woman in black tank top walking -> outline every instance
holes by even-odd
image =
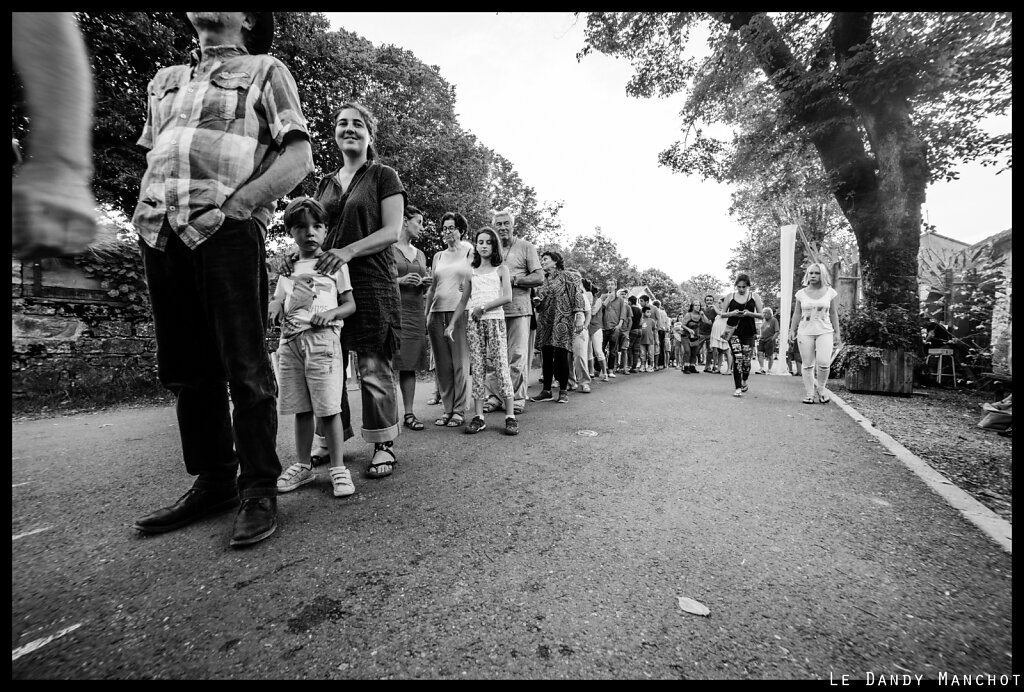
[[[734,328],[729,340],[734,359],[732,374],[736,388],[733,396],[740,397],[748,391],[748,379],[756,334],[755,317],[762,318],[762,300],[750,290],[749,275],[741,273],[736,276],[735,289],[730,298],[722,315],[727,318],[728,326]]]

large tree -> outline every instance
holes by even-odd
[[[985,116],[1007,113],[1011,102],[1011,16],[1007,13],[890,13],[854,12],[818,13],[715,12],[709,13],[628,13],[589,13],[583,55],[593,49],[630,59],[637,71],[627,87],[632,95],[646,97],[689,91],[683,117],[693,138],[662,153],[661,161],[676,170],[728,180],[729,162],[738,145],[757,145],[756,138],[729,144],[704,135],[701,123],[738,124],[746,119],[746,108],[760,107],[765,115],[759,135],[767,145],[792,135],[814,147],[830,190],[856,236],[867,298],[882,304],[917,309],[916,275],[922,205],[929,182],[955,176],[955,164],[974,159],[1009,167],[1011,136],[989,136],[980,124]],[[709,53],[696,58],[688,46],[691,28],[707,27]],[[751,89],[760,89],[760,99],[750,99]]]

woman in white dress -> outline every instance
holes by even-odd
[[[728,327],[726,318],[721,315],[726,309],[726,295],[718,298],[716,305],[717,315],[713,322],[709,343],[712,350],[713,365],[722,375],[730,375],[733,365],[733,358],[731,349],[725,334]],[[723,358],[726,362],[726,367],[720,368]]]

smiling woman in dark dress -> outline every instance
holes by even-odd
[[[397,401],[398,394],[391,360],[399,348],[401,331],[401,305],[392,245],[400,239],[407,193],[394,169],[379,163],[372,145],[376,124],[370,112],[361,104],[350,102],[341,105],[334,113],[335,139],[343,156],[343,166],[319,182],[316,197],[329,213],[330,225],[316,269],[329,274],[347,263],[357,309],[342,329],[342,343],[347,349],[356,351],[361,385],[363,439],[374,444],[374,453],[366,473],[369,478],[380,478],[391,474],[397,460],[392,446],[399,433]]]

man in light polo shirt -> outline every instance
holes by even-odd
[[[514,216],[509,210],[495,212],[491,223],[501,241],[503,262],[509,269],[512,287],[512,301],[504,306],[510,374],[513,386],[515,414],[522,413],[525,406],[531,356],[529,352],[530,326],[533,307],[531,299],[531,288],[539,286],[544,282],[538,251],[534,245],[514,232]],[[503,401],[499,395],[500,391],[496,376],[489,374],[487,381],[489,396],[484,408],[485,412],[503,409]]]

